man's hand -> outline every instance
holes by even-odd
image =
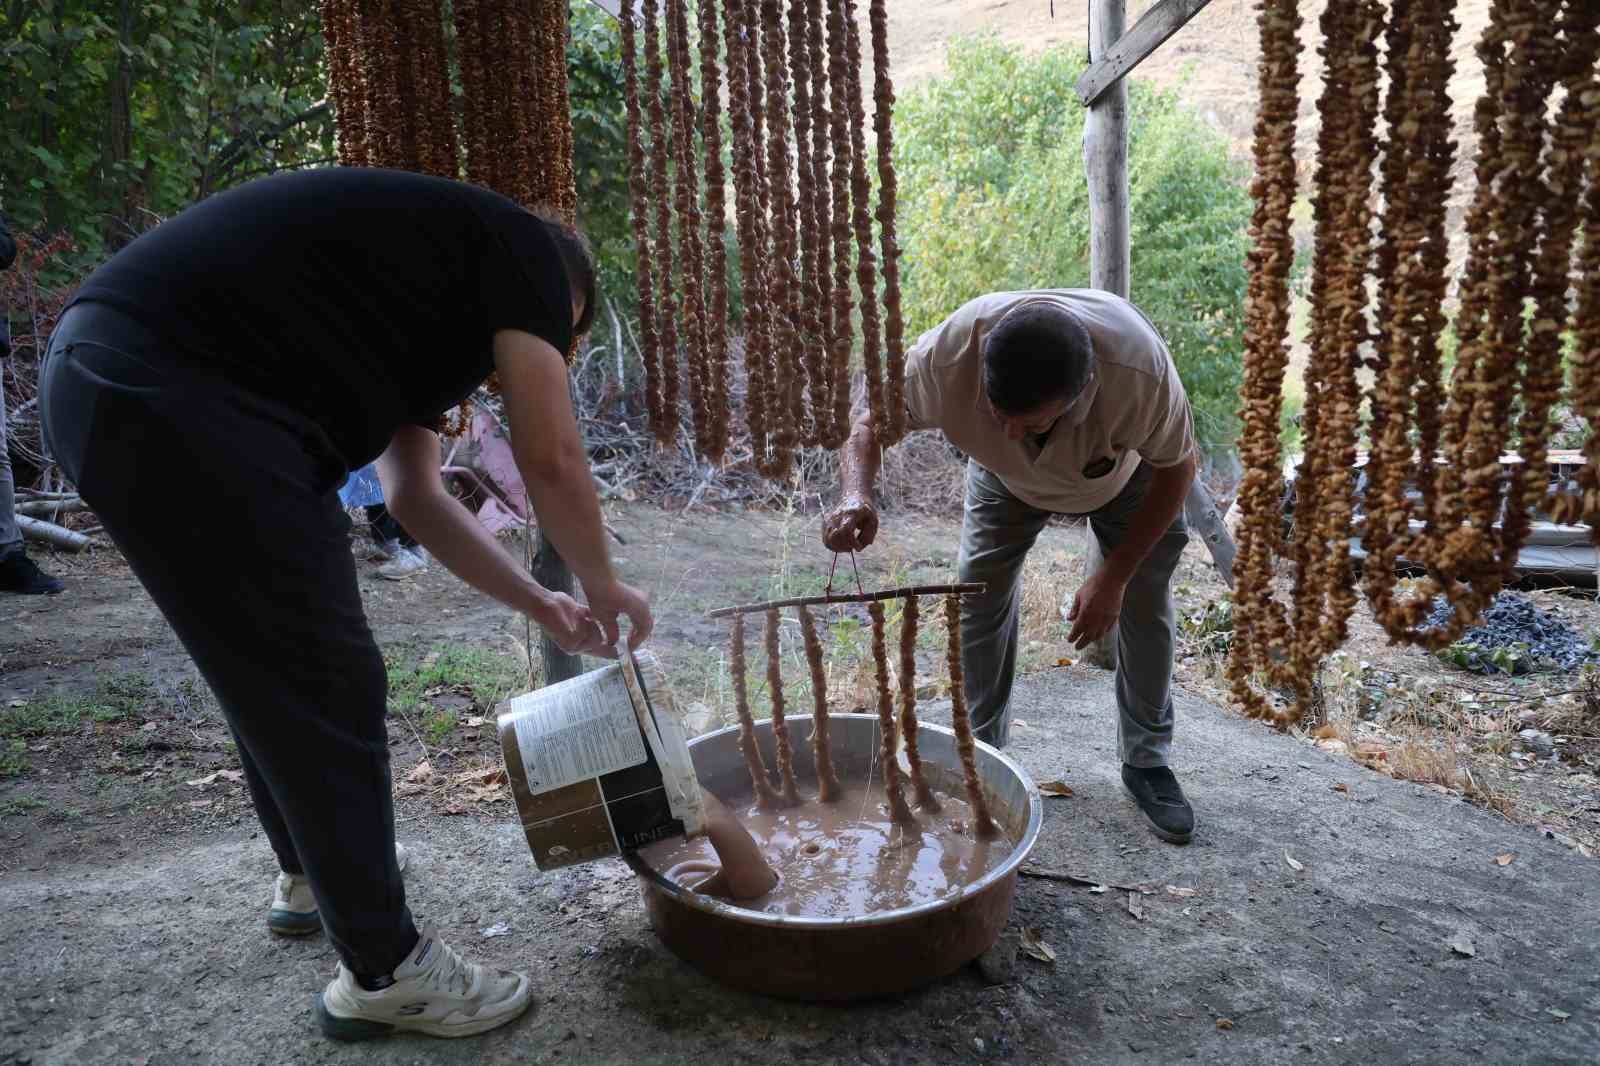
[[[630,622],[629,647],[635,650],[648,639],[653,628],[653,618],[646,597],[639,590],[618,581],[595,589],[585,588],[590,614],[603,630],[609,648],[614,648],[619,636],[619,616],[626,616]]]
[[[1127,583],[1107,574],[1103,566],[1092,574],[1076,594],[1066,619],[1074,623],[1067,639],[1077,649],[1086,648],[1106,635],[1118,621]]]
[[[583,654],[615,658],[614,645],[606,642],[606,634],[589,609],[564,593],[550,592],[529,614],[540,627],[545,630],[562,650],[570,654]]]
[[[872,544],[877,534],[879,523],[878,513],[870,501],[856,496],[849,496],[824,516],[822,524],[822,537],[824,545],[830,550],[836,552],[848,552],[862,549]]]

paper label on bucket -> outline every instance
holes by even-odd
[[[646,762],[647,754],[621,670],[613,666],[511,700],[517,744],[525,767],[529,794],[536,795]]]

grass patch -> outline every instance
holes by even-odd
[[[157,701],[158,695],[154,683],[145,676],[129,674],[107,679],[88,694],[53,693],[40,699],[30,700],[20,706],[0,708],[0,776],[6,776],[6,767],[15,767],[17,751],[25,750],[20,738],[56,735],[80,731],[87,724],[117,722],[137,715]]]
[[[410,646],[391,648],[384,653],[388,675],[388,705],[391,712],[409,713],[422,709],[431,697],[451,693],[468,697],[476,707],[486,710],[527,687],[526,664],[516,657],[480,648],[458,645],[446,645],[425,650]],[[448,725],[439,717],[441,736],[455,726],[455,715],[451,712],[438,712],[449,715]],[[427,723],[431,732],[436,722],[431,718]]]
[[[17,776],[31,768],[31,761],[27,758],[25,742],[20,739],[0,740],[0,779]]]
[[[430,742],[436,745],[443,744],[457,725],[458,717],[454,711],[448,710],[430,712],[424,719],[424,731]]]
[[[42,801],[33,797],[23,796],[0,802],[0,817],[10,817],[19,816],[37,810],[42,809],[47,805]]]

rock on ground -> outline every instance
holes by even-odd
[[[399,827],[414,856],[407,877],[413,908],[474,957],[531,970],[541,990],[537,1010],[505,1031],[457,1042],[408,1037],[349,1047],[327,1043],[313,1029],[312,998],[330,976],[335,958],[325,939],[275,941],[262,924],[274,870],[267,844],[245,828],[123,860],[0,875],[0,1057],[40,1063],[486,1063],[942,1063],[975,1061],[1135,1063],[1594,1063],[1600,1043],[1600,887],[1596,866],[1529,830],[1425,789],[1384,778],[1194,699],[1179,697],[1177,766],[1200,815],[1196,842],[1180,849],[1155,840],[1119,788],[1109,675],[1072,667],[1019,684],[1012,752],[1038,780],[1065,779],[1075,795],[1050,800],[1033,864],[1156,889],[1131,914],[1126,892],[1023,879],[1014,924],[1032,928],[1058,955],[1053,967],[1022,953],[1010,982],[989,987],[974,968],[904,997],[843,1008],[769,1000],[711,984],[656,944],[625,868],[611,861],[548,876],[534,870],[517,826],[454,818],[414,819]],[[479,932],[503,922],[512,932],[486,939]]]

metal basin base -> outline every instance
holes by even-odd
[[[1005,861],[957,895],[898,909],[839,919],[772,914],[742,908],[686,889],[668,880],[632,852],[624,857],[640,880],[644,903],[658,937],[674,953],[709,976],[739,988],[787,998],[838,1001],[893,995],[947,976],[993,945],[1010,916],[1018,868],[1037,838],[1043,810],[1032,781],[1018,763],[983,743],[977,744],[977,768],[994,816],[1015,844]],[[738,747],[737,729],[732,727],[698,737],[689,744],[697,775],[705,788],[724,796],[748,793],[749,781]],[[877,717],[850,713],[829,718],[835,765],[842,779],[866,779],[878,742]],[[932,783],[959,796],[961,788],[953,733],[942,726],[923,724],[918,743]],[[810,716],[789,716],[796,771],[804,793],[814,794],[815,775],[809,746]],[[770,721],[759,721],[755,727],[768,767],[776,764]]]

